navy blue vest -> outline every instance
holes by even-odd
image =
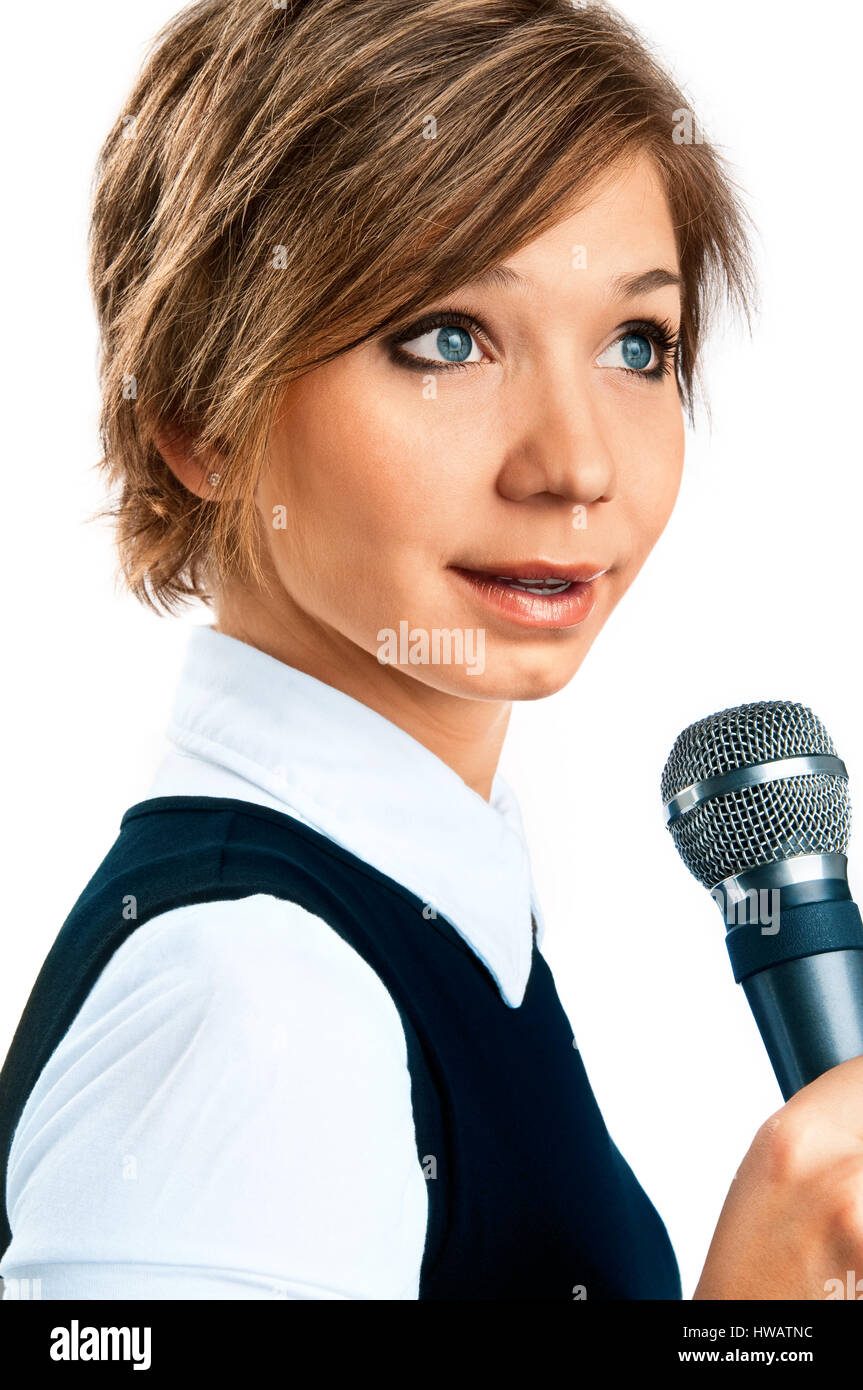
[[[11,1241],[5,1202],[6,1169],[13,1134],[31,1089],[115,950],[144,922],[177,906],[265,893],[297,903],[326,921],[376,972],[398,1008],[406,1037],[418,1158],[428,1180],[428,1227],[419,1286],[420,1299],[681,1299],[677,1263],[663,1223],[607,1132],[546,962],[534,944],[526,994],[519,1008],[508,1007],[486,967],[445,919],[424,915],[421,899],[323,836],[284,814],[234,799],[176,796],[143,801],[125,812],[119,836],[63,925],[36,980],[0,1076],[0,1253]],[[345,1135],[345,1162],[350,1162],[351,1135]]]

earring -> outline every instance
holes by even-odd
[[[215,472],[209,475],[208,480],[209,484],[214,487],[219,483],[220,479],[220,474]]]

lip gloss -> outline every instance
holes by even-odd
[[[589,581],[572,582],[564,592],[543,594],[532,593],[507,583],[493,576],[455,567],[453,571],[470,587],[473,594],[484,605],[519,626],[537,629],[565,629],[579,625],[590,616],[596,601],[596,587],[601,576]]]

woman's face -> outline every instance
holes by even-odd
[[[463,697],[506,700],[545,697],[567,684],[668,522],[680,485],[684,451],[683,419],[672,361],[680,320],[679,264],[671,218],[654,165],[644,159],[609,177],[581,210],[562,220],[504,262],[511,275],[466,283],[460,291],[430,302],[421,317],[316,369],[289,386],[271,438],[270,464],[257,495],[287,626],[308,625],[364,662],[366,653],[413,680]]]

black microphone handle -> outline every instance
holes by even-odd
[[[727,932],[726,941],[736,980],[743,986],[785,1101],[807,1084],[837,1064],[863,1054],[863,925],[857,905],[848,897],[801,903],[781,910],[777,933],[764,933],[758,924],[735,925]]]

